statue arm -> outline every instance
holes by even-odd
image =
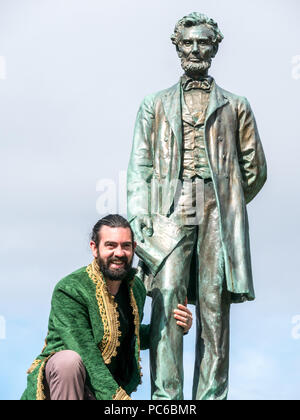
[[[265,183],[267,176],[267,169],[265,157],[254,116],[249,103],[245,97],[240,105],[239,114],[239,120],[238,143],[237,145],[239,158],[239,163],[242,176],[243,186],[246,203],[249,203],[258,193]]]
[[[151,97],[147,97],[143,102],[138,112],[135,125],[133,142],[127,175],[127,201],[128,221],[131,223],[136,216],[143,217],[151,214],[150,193],[150,188],[153,171],[153,154],[151,142],[151,136],[153,131],[154,115],[153,106]]]

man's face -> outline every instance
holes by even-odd
[[[178,46],[178,54],[181,59],[181,65],[186,74],[193,77],[205,75],[211,64],[211,60],[214,56],[216,51],[213,42],[214,36],[214,32],[205,25],[201,25],[188,27],[182,29],[181,36]]]
[[[132,240],[131,232],[129,228],[102,226],[99,233],[100,237],[100,241],[98,249],[93,241],[91,243],[92,252],[98,263],[101,271],[103,273],[104,277],[110,280],[123,280],[127,275],[131,267],[134,254],[134,249],[136,245]]]

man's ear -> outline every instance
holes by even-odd
[[[134,240],[133,245],[133,250],[137,249],[136,248],[137,244]]]
[[[179,58],[183,57],[182,56],[182,53],[179,48],[178,43],[176,46],[176,50]]]
[[[96,258],[98,257],[98,250],[95,242],[93,241],[90,242],[90,247],[92,251],[92,253],[95,259]]]
[[[216,55],[218,51],[219,45],[218,43],[214,44],[213,51],[213,53],[212,57],[213,59]]]

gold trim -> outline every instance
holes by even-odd
[[[86,269],[89,276],[96,286],[96,297],[99,309],[100,315],[102,319],[104,330],[103,338],[99,346],[105,364],[111,364],[111,358],[117,356],[117,348],[120,344],[119,339],[121,335],[120,328],[119,315],[117,309],[117,304],[114,300],[114,296],[109,294],[105,281],[104,281],[97,262],[94,260]]]
[[[132,400],[131,398],[122,387],[119,387],[117,390],[115,395],[113,396],[113,400]]]
[[[57,352],[54,352],[49,355],[49,356],[45,358],[42,364],[39,369],[39,372],[37,378],[37,383],[36,400],[45,400],[46,398],[44,391],[44,370],[46,362]]]
[[[35,359],[27,371],[27,374],[29,374],[33,372],[34,370],[42,361],[41,359]]]
[[[133,281],[130,286],[130,297],[131,305],[133,309],[134,322],[135,328],[135,333],[137,341],[138,349],[138,366],[140,377],[140,385],[142,382],[141,377],[143,376],[142,371],[140,353],[140,333],[139,335],[140,322],[138,309],[134,295],[132,288]]]
[[[44,346],[41,352],[42,354],[46,348],[48,343],[47,344],[47,339],[49,332],[48,330],[47,335],[45,339]]]
[[[40,359],[35,359],[27,371],[27,374],[29,374],[33,372],[33,370],[43,361]],[[47,337],[45,340],[44,346],[41,352],[41,354],[42,354],[47,346]],[[47,334],[48,336],[48,333]]]

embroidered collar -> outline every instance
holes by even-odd
[[[104,331],[103,338],[99,344],[99,348],[102,354],[105,364],[111,364],[111,359],[117,355],[117,347],[120,345],[119,338],[121,336],[119,319],[118,306],[113,296],[108,292],[106,283],[100,270],[97,261],[94,259],[92,263],[86,268],[86,270],[90,278],[96,286],[96,297],[100,315],[102,320]],[[139,327],[140,323],[138,310],[135,298],[132,290],[134,279],[129,277],[131,279],[128,281],[130,301],[134,317],[135,333],[138,345],[138,352],[140,352]],[[132,270],[132,274],[134,274],[136,270]]]

